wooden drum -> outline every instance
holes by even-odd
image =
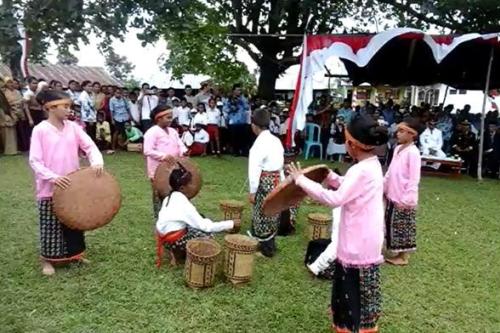
[[[224,200],[220,202],[220,207],[223,213],[224,219],[225,220],[232,220],[237,219],[241,220],[242,218],[242,213],[244,209],[244,205],[242,202],[234,200]]]
[[[127,151],[132,152],[142,152],[143,148],[143,144],[141,143],[128,143],[126,149],[127,147]]]
[[[224,273],[226,277],[231,283],[236,284],[246,283],[250,281],[253,273],[254,259],[254,255],[257,250],[258,245],[258,241],[244,235],[235,234],[233,235],[225,235]]]
[[[217,259],[221,251],[221,247],[215,240],[209,239],[195,239],[188,241],[186,248],[185,275],[186,283],[189,287],[197,289],[198,288],[202,288],[213,287],[215,280]]]
[[[329,239],[331,235],[330,232],[330,226],[332,222],[331,216],[325,214],[317,213],[312,213],[308,215],[309,231],[309,240],[324,239]]]

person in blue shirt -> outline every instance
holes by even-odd
[[[249,117],[250,109],[248,100],[242,95],[241,87],[238,83],[233,86],[232,94],[225,102],[223,108],[223,113],[227,116],[228,126],[230,137],[230,141],[232,145],[233,155],[238,156],[247,156],[249,148]]]
[[[394,103],[392,99],[389,99],[385,106],[385,109],[382,111],[382,115],[385,121],[387,122],[388,126],[392,125],[395,121],[395,116],[396,112],[394,107]]]
[[[111,114],[112,124],[114,128],[112,149],[115,150],[118,143],[118,135],[121,135],[124,139],[126,138],[125,127],[126,122],[130,121],[131,118],[130,113],[130,108],[128,102],[122,95],[123,91],[119,88],[115,90],[114,96],[110,99],[109,106]]]

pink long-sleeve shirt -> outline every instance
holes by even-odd
[[[157,168],[163,158],[167,156],[181,157],[187,150],[180,138],[177,131],[172,128],[168,127],[164,129],[156,125],[155,125],[146,132],[144,136],[143,152],[146,157],[147,169],[147,173],[149,178],[153,179]]]
[[[302,175],[295,182],[312,198],[331,207],[342,207],[341,211],[337,254],[337,258],[343,265],[359,267],[383,262],[382,249],[384,238],[383,176],[382,169],[376,156],[361,161],[350,168],[343,178],[331,171],[325,183],[329,186],[338,189],[334,190],[327,189]]]
[[[103,165],[103,158],[99,150],[93,141],[83,130],[78,124],[72,121],[64,120],[64,126],[61,131],[46,120],[34,127],[32,134],[29,156],[29,162],[35,174],[36,192],[37,199],[51,198],[53,194],[54,181],[59,177],[64,176],[80,168],[79,159],[79,149],[83,150],[87,155],[91,165]]]
[[[405,148],[401,146],[396,147],[393,158],[384,179],[384,191],[387,198],[391,201],[397,204],[409,207],[416,207],[418,203],[418,189],[420,180],[421,168],[421,158],[419,149],[413,144]]]

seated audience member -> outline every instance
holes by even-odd
[[[109,122],[105,120],[105,115],[101,112],[97,113],[96,136],[96,144],[100,150],[107,150],[107,153],[112,153],[115,151],[110,150],[112,142],[111,130]]]
[[[476,136],[471,132],[470,128],[470,124],[467,120],[463,120],[457,128],[457,130],[451,140],[452,149],[452,153],[459,156],[464,162],[463,167],[467,169],[469,174],[474,175],[477,173],[476,166],[477,168],[477,143]]]
[[[143,141],[143,134],[137,127],[133,126],[132,126],[130,122],[126,122],[125,125],[125,132],[126,138],[125,145],[129,144],[130,143],[142,143]]]
[[[203,125],[198,123],[197,123],[194,130],[193,137],[193,143],[190,148],[189,151],[189,156],[202,156],[206,155],[207,146],[210,140],[209,138],[209,134],[203,129]]]

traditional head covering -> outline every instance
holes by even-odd
[[[346,140],[351,142],[355,145],[364,150],[369,151],[380,145],[387,143],[388,139],[388,132],[385,127],[381,126],[370,116],[362,114],[355,113],[345,131]]]
[[[36,95],[36,99],[38,103],[47,108],[51,106],[66,103],[72,104],[72,101],[70,97],[67,93],[61,91],[49,90],[45,90],[40,92]]]
[[[416,136],[420,135],[423,131],[424,129],[419,120],[415,118],[411,117],[406,117],[398,126],[398,128],[400,128],[412,133]]]

